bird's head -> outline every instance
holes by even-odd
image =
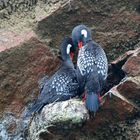
[[[74,54],[76,50],[73,44],[72,38],[68,37],[65,37],[62,42],[60,47],[60,51],[61,59],[64,61],[70,57],[73,61],[74,55]]]
[[[92,40],[91,30],[87,27],[84,25],[79,25],[75,27],[74,28],[72,32],[72,39],[75,47],[76,46],[77,48],[77,45],[79,49],[80,48],[84,45],[89,41]]]

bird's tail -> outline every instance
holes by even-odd
[[[45,105],[41,102],[35,102],[32,107],[28,110],[25,116],[25,117],[29,117],[34,113],[39,113],[43,107]]]
[[[86,100],[86,106],[89,111],[96,113],[100,105],[100,102],[97,94],[93,93],[89,93],[91,94],[87,93]]]

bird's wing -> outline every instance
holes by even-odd
[[[104,80],[107,78],[108,68],[108,63],[106,55],[103,49],[99,46],[98,46],[95,51],[95,63],[97,67],[99,76],[103,77],[103,81]]]
[[[79,92],[78,90],[80,96],[83,92],[84,92],[86,80],[86,75],[82,76],[81,77],[81,73],[79,67],[77,65],[76,71],[76,75],[79,87]]]
[[[86,83],[85,88],[88,93],[94,92],[94,94],[98,94],[101,90],[100,81],[99,82],[99,77],[96,65],[94,65],[94,69],[93,69],[92,73],[89,74],[86,79]]]
[[[63,70],[63,72],[59,75],[58,79],[60,79],[60,81],[58,80],[56,83],[58,85],[56,86],[56,92],[57,92],[57,94],[67,95],[66,96],[74,96],[77,93],[78,85],[80,85],[78,84],[77,77],[76,77],[76,71],[74,69],[65,69],[65,70]],[[59,83],[58,82],[59,81]]]
[[[108,70],[108,63],[106,55],[104,51],[100,45],[92,41],[93,42],[89,42],[88,44],[88,48],[87,46],[86,51],[90,54],[86,54],[89,56],[89,59],[91,56],[92,60],[92,62],[93,60],[95,65],[94,67],[97,67],[97,70],[100,82],[102,86],[103,87],[104,87],[107,76]],[[92,68],[93,69],[93,65]]]
[[[38,81],[38,84],[40,91],[41,92],[44,86],[48,81],[49,80],[49,76],[47,75],[45,76],[41,79]]]
[[[78,55],[79,55],[78,58],[77,65],[80,71],[81,75],[86,77],[87,79],[88,75],[91,75],[91,73],[95,73],[95,69],[96,69],[98,77],[99,77],[99,80],[102,88],[104,87],[107,76],[108,70],[108,64],[105,52],[104,51],[100,46],[100,45],[92,41],[91,41],[86,44],[86,45],[81,48]]]
[[[75,76],[75,71],[71,70],[71,71],[68,69],[65,70],[57,72],[46,84],[45,84],[43,89],[40,95],[40,100],[44,100],[42,101],[49,103],[54,101],[54,99],[60,99],[61,101],[62,96],[72,97],[76,96],[76,95],[78,91],[78,84],[77,80]]]

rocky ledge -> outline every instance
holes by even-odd
[[[44,135],[51,134],[49,131],[48,130],[49,127],[51,127],[59,129],[63,132],[64,128],[66,130],[81,127],[86,120],[88,120],[89,116],[88,111],[87,111],[83,102],[79,100],[73,99],[67,101],[50,104],[45,106],[42,111],[41,114],[37,115],[34,117],[30,127],[29,128],[29,139],[39,140],[42,135]]]
[[[80,100],[72,99],[68,101],[47,105],[45,106],[40,114],[35,116],[31,124],[29,131],[29,135],[31,139],[37,139],[35,140],[44,139],[42,140],[49,139],[57,139],[58,135],[67,135],[68,131],[70,135],[72,133],[78,129],[86,130],[84,131],[87,132],[87,127],[89,132],[92,131],[98,131],[107,125],[111,127],[103,133],[102,132],[100,138],[103,138],[105,133],[110,139],[112,135],[118,138],[120,137],[116,136],[118,128],[114,128],[116,123],[121,123],[118,127],[126,125],[125,121],[128,121],[137,127],[133,130],[133,134],[128,134],[127,129],[123,133],[121,138],[129,139],[130,138],[134,139],[139,138],[140,126],[140,119],[134,122],[133,117],[139,117],[140,105],[140,75],[139,71],[140,65],[140,43],[139,43],[136,50],[126,52],[123,56],[119,57],[117,60],[112,62],[110,67],[108,81],[110,84],[110,79],[115,78],[115,76],[119,77],[115,70],[119,70],[123,69],[126,75],[118,84],[113,86],[108,92],[104,94],[105,103],[101,106],[99,111],[93,119],[89,119],[89,114],[85,107],[83,102]],[[107,93],[112,93],[112,97],[108,97]],[[111,134],[112,131],[115,134]],[[81,131],[77,133],[82,133]],[[77,137],[77,134],[74,135]]]
[[[51,104],[44,107],[40,114],[36,114],[36,115],[26,120],[23,119],[27,109],[30,107],[30,103],[35,97],[38,90],[36,82],[45,75],[46,71],[50,71],[49,75],[51,75],[57,68],[59,64],[57,57],[54,57],[53,53],[41,42],[34,38],[29,41],[20,47],[14,48],[6,52],[1,53],[1,59],[4,58],[7,63],[6,67],[1,61],[2,70],[1,77],[2,79],[6,71],[8,72],[8,66],[11,66],[11,71],[12,77],[9,77],[9,81],[2,80],[1,84],[1,88],[3,92],[7,90],[1,99],[1,108],[0,131],[0,136],[2,140],[7,140],[10,138],[16,140],[22,139],[35,140],[46,140],[66,139],[70,139],[70,138],[79,140],[83,139],[87,140],[92,138],[97,139],[129,139],[139,139],[140,125],[140,74],[139,70],[140,64],[140,42],[135,47],[136,49],[127,52],[114,61],[109,64],[108,85],[104,92],[104,103],[99,110],[95,116],[89,115],[89,112],[86,110],[84,102],[81,101],[81,99],[72,99],[64,102],[60,102]],[[53,67],[48,67],[48,65],[44,65],[46,62],[54,63]],[[8,86],[7,84],[13,79],[19,82],[12,83]],[[23,72],[26,76],[26,80],[20,77]],[[17,66],[19,67],[18,72],[14,76]],[[24,54],[24,59],[20,60],[21,54]],[[34,83],[31,88],[28,83],[28,82]],[[13,88],[11,87],[14,83],[16,90],[12,90]],[[26,65],[26,64],[31,62],[32,60],[32,65]],[[110,92],[112,93],[112,97],[108,96]],[[17,93],[20,91],[20,95]],[[12,98],[10,93],[12,93]],[[18,55],[16,55],[18,51]],[[37,59],[33,59],[37,57]],[[19,60],[21,61],[19,64]]]
[[[89,0],[68,0],[52,0],[54,1],[46,0],[19,0],[1,0],[0,5],[0,139],[5,140],[13,139],[14,140],[28,139],[32,140],[36,139],[59,140],[67,140],[65,139],[80,140],[82,139],[87,140],[110,140],[108,139],[125,140],[140,139],[140,115],[139,111],[140,103],[140,43],[140,31],[139,27],[140,15],[139,0],[127,0],[118,2],[114,0],[97,1]],[[60,62],[56,55],[61,41],[64,37],[71,34],[71,31],[74,26],[82,23],[87,25],[91,28],[94,40],[102,45],[106,52],[110,63],[109,68],[108,85],[104,92],[105,96],[107,92],[112,92],[112,97],[106,96],[104,97],[105,101],[103,105],[100,108],[95,117],[90,117],[82,101],[75,99],[68,101],[45,106],[41,113],[34,116],[29,128],[23,135],[21,124],[26,127],[29,123],[30,118],[24,121],[23,116],[30,105],[38,95],[38,88],[37,81],[47,74],[49,76],[55,72],[59,66]],[[116,59],[119,55],[120,57]]]

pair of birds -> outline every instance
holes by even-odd
[[[92,37],[90,29],[84,25],[78,25],[73,29],[72,34],[72,38],[65,38],[62,43],[60,47],[61,56],[62,64],[60,68],[52,77],[48,78],[48,77],[43,79],[40,83],[40,93],[36,101],[29,111],[28,114],[32,114],[34,112],[38,112],[47,104],[54,102],[67,100],[78,95],[79,97],[84,91],[86,98],[85,100],[87,109],[92,112],[96,112],[98,110],[100,103],[100,94],[105,84],[107,76],[108,68],[108,64],[105,52],[104,51],[99,44],[95,43],[92,39]],[[72,60],[73,55],[75,52],[78,45],[79,51],[77,61],[77,67],[75,70]]]

